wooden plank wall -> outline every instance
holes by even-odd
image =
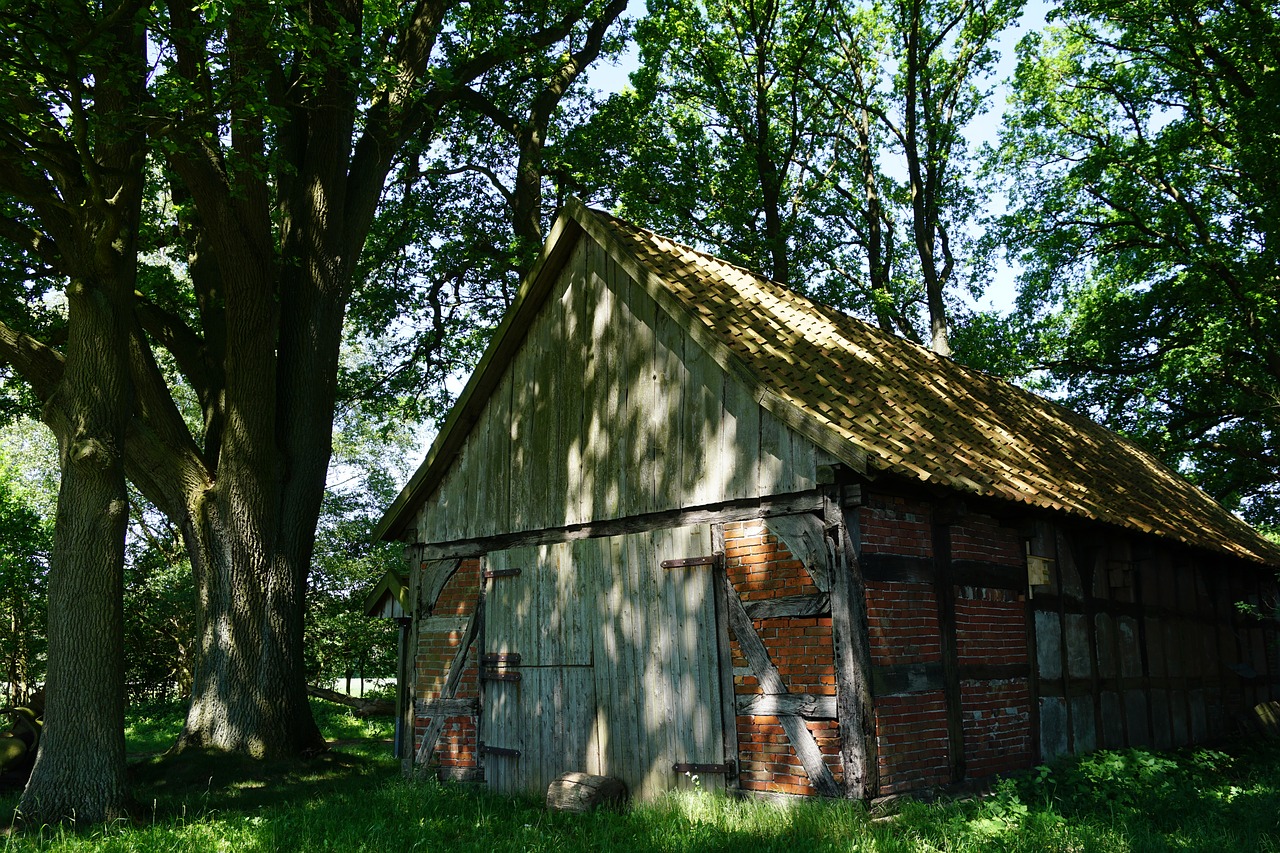
[[[525,344],[511,362],[449,472],[416,521],[421,542],[440,543],[527,530],[539,530],[752,497],[806,491],[817,487],[815,448],[758,405],[744,387],[727,376],[630,277],[593,242],[584,238],[572,253],[557,285],[528,331]]]
[[[672,769],[675,763],[721,764],[726,759],[713,567],[662,568],[661,561],[708,555],[713,544],[708,524],[512,549],[489,554],[484,650],[490,673],[519,677],[486,679],[481,725],[486,779],[492,788],[506,792],[544,792],[550,782],[568,770],[610,775],[622,779],[633,796],[644,799],[691,783]],[[703,774],[699,785],[708,790],[723,787],[724,776]]]

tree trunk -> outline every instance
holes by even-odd
[[[209,496],[183,529],[202,607],[198,609],[196,630],[198,646],[190,709],[177,748],[205,748],[265,758],[297,757],[323,748],[325,742],[312,716],[303,679],[303,595],[300,586],[305,573],[292,570],[288,561],[275,554],[276,525],[265,519],[248,517],[220,493]],[[227,482],[220,482],[219,491],[232,491]]]
[[[60,486],[48,588],[48,661],[44,728],[36,761],[19,807],[24,821],[38,825],[70,820],[84,825],[123,817],[130,802],[125,772],[123,630],[123,565],[128,506],[122,454],[126,427],[132,410],[127,351],[127,308],[105,288],[80,282],[68,288],[69,317],[66,370],[59,390],[46,407],[46,418],[60,421]]]

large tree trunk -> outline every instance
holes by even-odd
[[[130,800],[125,772],[123,644],[123,560],[128,508],[122,455],[126,428],[132,409],[126,342],[127,308],[108,288],[80,283],[68,288],[69,334],[64,380],[45,412],[59,436],[61,479],[48,588],[48,658],[44,727],[37,759],[19,808],[25,820],[36,825],[71,820],[87,825],[124,816]]]
[[[193,563],[200,600],[197,627],[199,650],[193,681],[192,700],[178,748],[207,748],[245,754],[260,758],[296,757],[323,748],[324,742],[310,712],[303,676],[303,596],[300,588],[305,572],[291,569],[287,560],[272,557],[275,526],[234,511],[220,495],[206,499],[198,515],[193,515],[183,531]]]

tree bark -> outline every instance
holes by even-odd
[[[24,821],[39,825],[64,821],[95,823],[123,817],[130,802],[124,764],[123,563],[128,504],[123,461],[125,434],[131,411],[131,393],[127,360],[127,307],[120,287],[79,281],[68,288],[69,334],[65,374],[56,396],[46,405],[46,416],[67,426],[59,430],[61,480],[48,588],[48,656],[45,719],[38,755],[19,807]]]
[[[95,823],[123,817],[131,803],[124,762],[123,567],[128,504],[125,476],[125,444],[136,403],[130,368],[130,337],[137,268],[137,235],[141,212],[146,141],[136,120],[147,73],[145,36],[125,5],[118,16],[95,17],[83,7],[67,9],[58,21],[75,40],[85,69],[68,70],[68,87],[80,94],[61,111],[51,108],[46,117],[51,126],[94,127],[95,133],[71,133],[63,161],[54,155],[43,162],[45,176],[56,175],[58,190],[37,195],[30,204],[44,227],[56,239],[58,272],[67,277],[67,340],[61,366],[52,352],[32,349],[12,362],[19,367],[61,368],[56,380],[50,377],[31,383],[44,391],[43,417],[58,438],[61,477],[48,582],[48,644],[44,726],[35,763],[18,808],[25,821],[39,825],[58,822]]]
[[[271,519],[249,518],[219,494],[209,496],[183,529],[202,605],[197,614],[198,655],[189,710],[178,748],[206,748],[265,758],[296,757],[323,748],[325,742],[311,715],[302,674],[303,595],[290,571],[280,571],[281,561],[273,558],[271,543],[275,528]]]

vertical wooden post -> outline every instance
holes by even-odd
[[[1095,602],[1094,589],[1097,572],[1097,563],[1100,552],[1091,539],[1087,542],[1082,540],[1082,533],[1070,533],[1069,541],[1081,586],[1082,596],[1081,607],[1085,622],[1086,636],[1089,652],[1090,680],[1094,713],[1093,713],[1095,748],[1102,748],[1107,744],[1103,724],[1102,689],[1096,625],[1097,609]]]
[[[711,525],[712,551],[719,557],[712,569],[716,626],[715,633],[718,650],[718,667],[725,762],[730,762],[735,771],[725,776],[725,787],[727,791],[737,790],[740,786],[737,769],[740,765],[736,726],[737,713],[732,658],[729,635],[727,567],[725,557],[725,537],[723,524]]]
[[[1066,609],[1068,560],[1070,560],[1070,571],[1076,572],[1074,561],[1069,548],[1063,548],[1063,531],[1055,524],[1051,529],[1054,552],[1054,564],[1057,570],[1053,578],[1058,593],[1057,612],[1059,628],[1059,638],[1060,680],[1062,688],[1067,754],[1076,754],[1074,717],[1073,713],[1069,653],[1070,642]]]
[[[935,505],[933,509],[932,539],[935,574],[935,590],[937,602],[949,749],[949,763],[952,783],[965,779],[965,761],[955,605],[955,595],[951,562],[951,508]]]
[[[837,691],[837,720],[840,736],[846,798],[869,800],[878,793],[877,743],[875,733],[869,636],[864,579],[858,553],[853,544],[843,510],[843,489],[832,487],[824,500],[824,516],[830,560],[830,598]]]
[[[1029,707],[1030,747],[1033,763],[1038,763],[1043,760],[1041,740],[1039,684],[1040,675],[1038,655],[1037,630],[1035,612],[1034,590],[1030,582],[1029,568],[1024,562],[1023,573],[1026,581],[1025,612],[1025,630],[1028,660],[1028,685]],[[1023,523],[1021,540],[1026,554],[1030,554],[1030,542],[1036,538],[1036,524],[1032,521]]]
[[[1138,640],[1141,669],[1140,682],[1142,686],[1144,703],[1147,721],[1147,736],[1151,745],[1155,744],[1155,734],[1151,669],[1148,641],[1148,609],[1145,599],[1144,581],[1149,577],[1150,567],[1154,560],[1153,553],[1148,546],[1143,555],[1143,559],[1134,558],[1135,568],[1133,578],[1133,593],[1138,615]],[[1143,564],[1142,570],[1137,569],[1139,563]]]
[[[400,733],[397,756],[402,762],[402,770],[411,770],[414,756],[414,738],[416,718],[414,711],[417,688],[416,657],[419,633],[419,620],[427,615],[427,609],[422,606],[419,599],[422,576],[422,564],[425,548],[421,543],[406,546],[405,553],[411,611],[406,614],[409,623],[401,627],[397,678],[398,722]]]

